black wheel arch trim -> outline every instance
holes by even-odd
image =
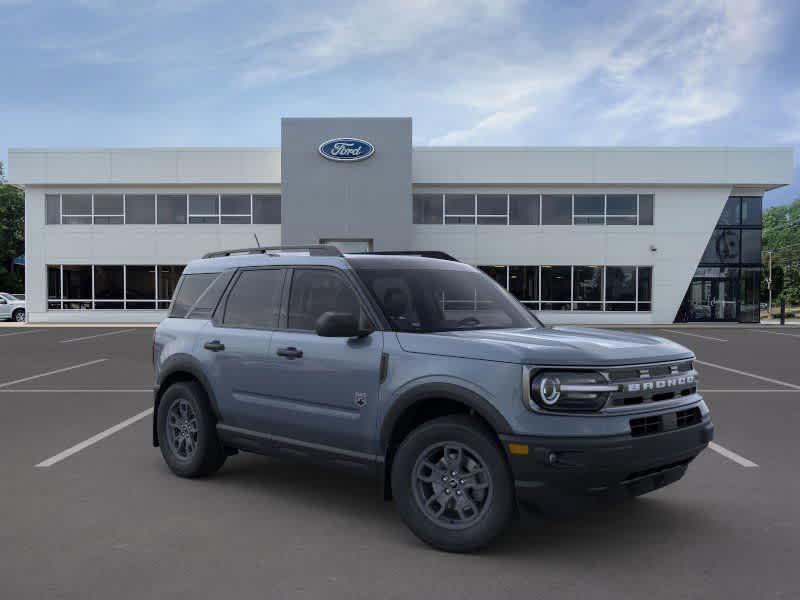
[[[166,360],[160,369],[154,388],[153,437],[153,445],[158,447],[157,425],[158,405],[164,392],[163,383],[176,373],[187,373],[196,379],[204,389],[209,400],[211,409],[216,419],[220,419],[220,414],[213,388],[197,360],[189,355],[175,355]]]
[[[445,399],[455,401],[467,406],[488,422],[498,435],[512,433],[512,429],[509,423],[495,407],[486,399],[473,391],[458,385],[447,383],[429,383],[420,385],[405,392],[395,401],[383,420],[380,432],[380,446],[382,453],[386,454],[393,430],[398,421],[407,409],[420,402],[437,399]]]

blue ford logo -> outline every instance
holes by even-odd
[[[363,160],[369,157],[374,153],[375,149],[373,145],[365,140],[354,138],[335,138],[322,143],[319,147],[319,151],[322,156],[328,159],[338,161],[356,161]]]

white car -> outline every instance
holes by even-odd
[[[0,292],[0,319],[8,319],[17,322],[24,322],[26,315],[26,305],[25,300],[21,300],[10,294]]]

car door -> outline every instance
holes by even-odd
[[[11,306],[9,302],[4,296],[0,295],[0,319],[10,318]]]
[[[198,349],[212,380],[223,427],[232,427],[263,433],[275,428],[268,399],[270,387],[266,369],[271,338],[278,323],[285,273],[285,268],[242,268],[235,274],[228,291],[209,322],[201,332]]]
[[[375,431],[384,334],[378,330],[361,337],[343,338],[321,337],[315,331],[316,320],[326,311],[356,313],[363,323],[372,322],[365,299],[341,271],[330,268],[297,267],[287,276],[288,290],[281,319],[281,327],[272,334],[266,370],[271,398],[270,406],[276,427],[274,433],[285,438],[288,444],[304,445],[346,460],[373,461],[375,453]]]

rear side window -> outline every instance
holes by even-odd
[[[177,318],[184,318],[192,306],[208,288],[211,283],[221,274],[218,273],[199,273],[195,274],[188,274],[182,276],[173,305],[170,317]]]
[[[360,319],[365,318],[361,313],[360,303],[355,293],[347,282],[343,278],[332,272],[318,269],[297,269],[294,273],[289,300],[287,329],[314,331],[317,320],[323,313],[331,311],[349,313]]]
[[[266,329],[277,328],[284,275],[284,269],[258,269],[242,271],[234,283],[225,303],[223,325],[230,327]]]

